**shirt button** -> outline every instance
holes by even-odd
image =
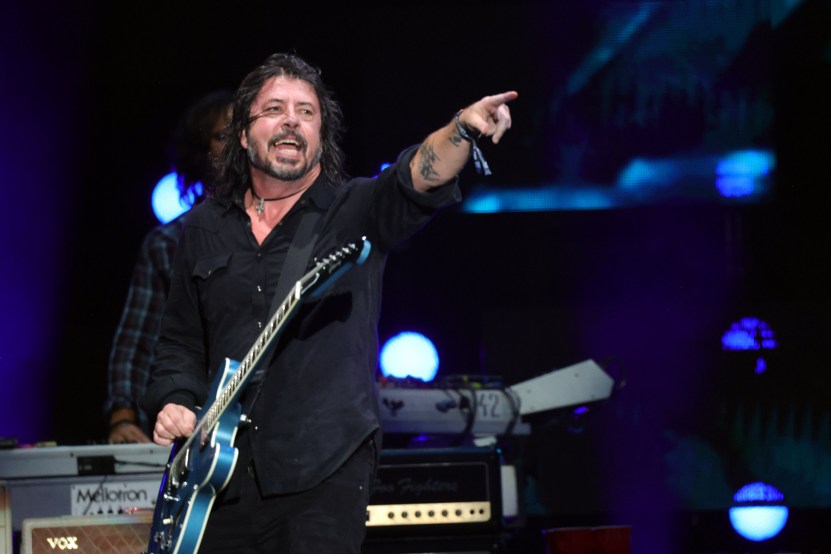
[[[256,289],[258,292],[262,292],[262,288],[259,284],[258,286],[257,284]]]
[[[263,325],[261,321],[258,321],[257,324],[258,328],[262,329]]]
[[[256,255],[257,259],[261,259],[262,257],[262,252],[257,252]]]

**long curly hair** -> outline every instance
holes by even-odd
[[[343,117],[341,108],[323,82],[321,76],[321,71],[294,54],[278,53],[271,55],[259,66],[245,76],[235,94],[232,120],[229,131],[229,139],[224,147],[220,161],[218,178],[210,184],[207,192],[214,197],[228,197],[246,190],[250,185],[249,162],[248,154],[237,139],[252,124],[251,107],[265,82],[270,78],[284,76],[303,80],[309,83],[313,88],[320,104],[322,121],[321,133],[322,156],[320,161],[322,172],[333,185],[341,184],[346,177],[344,166],[344,154],[339,143],[343,132]]]

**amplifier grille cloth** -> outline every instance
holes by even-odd
[[[142,551],[146,548],[150,531],[152,514],[148,511],[132,515],[114,516],[62,517],[38,519],[28,519],[24,521],[21,538],[21,554],[53,554],[57,552],[71,552],[79,554],[118,554],[130,552],[137,553]]]

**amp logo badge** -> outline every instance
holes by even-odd
[[[52,550],[76,550],[79,548],[78,543],[78,538],[75,536],[68,536],[66,537],[48,537],[46,540]]]

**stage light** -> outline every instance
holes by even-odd
[[[157,183],[152,193],[151,203],[155,215],[161,223],[166,223],[174,219],[191,208],[197,196],[202,193],[202,184],[197,182],[194,186],[193,189],[187,197],[181,198],[177,183],[177,175],[174,171],[162,177]]]
[[[405,378],[409,377],[429,382],[435,378],[439,365],[439,358],[437,350],[431,341],[425,336],[416,332],[402,332],[389,339],[382,348],[380,354],[380,365],[382,373],[385,377]]]
[[[757,359],[755,368],[754,372],[757,374],[761,374],[765,372],[767,369],[767,362],[761,357]]]
[[[725,350],[770,350],[776,348],[777,344],[775,337],[774,332],[767,323],[757,318],[751,317],[746,317],[732,324],[729,330],[724,333],[722,337],[722,345]]]
[[[765,151],[756,151],[750,150],[732,152],[719,161],[716,168],[716,186],[720,194],[727,198],[737,198],[758,195],[764,192],[765,184],[763,180],[773,169],[775,165],[775,159],[772,153]]]
[[[775,349],[778,345],[774,332],[766,322],[754,317],[746,317],[732,324],[730,328],[722,336],[722,346],[724,350],[739,351],[759,351]],[[754,368],[754,373],[760,375],[766,372],[768,368],[767,361],[759,355]]]
[[[621,171],[618,177],[618,186],[622,189],[632,191],[641,194],[647,194],[650,189],[670,188],[677,179],[681,171],[681,162],[673,160],[653,160],[641,158],[635,158]]]
[[[734,529],[743,537],[755,542],[767,540],[779,534],[786,524],[788,517],[788,507],[784,505],[784,495],[773,486],[762,482],[756,482],[743,486],[734,496],[734,501],[738,504],[729,510],[729,518]]]
[[[373,176],[373,178],[377,178],[380,174],[382,172],[387,168],[391,166],[392,164],[388,162],[385,162],[381,164],[380,163],[379,172]]]
[[[723,158],[718,164],[716,170],[717,175],[742,175],[755,178],[761,177],[769,174],[773,169],[775,165],[775,158],[772,152],[760,150],[749,150],[745,151],[736,151],[729,154]]]
[[[472,188],[461,208],[466,213],[474,213],[478,214],[512,212],[538,212],[562,210],[591,210],[610,209],[615,207],[616,201],[613,194],[601,187],[560,185],[555,187],[546,187],[524,188],[520,187],[502,188],[492,186]]]

